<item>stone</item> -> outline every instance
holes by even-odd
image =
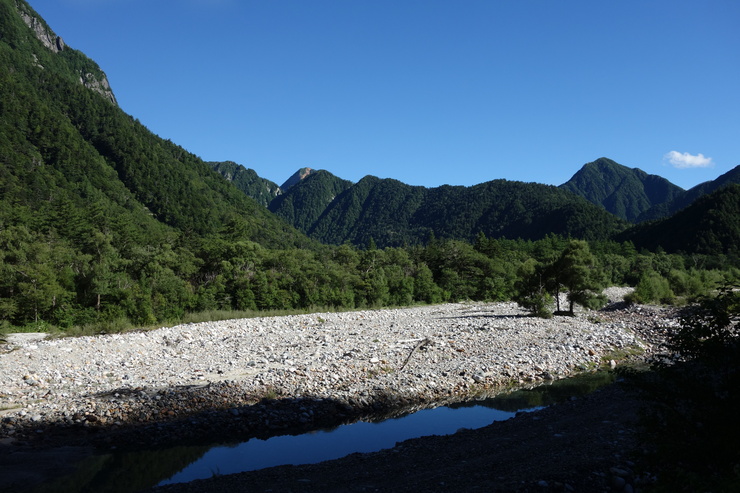
[[[626,481],[623,477],[617,476],[612,476],[611,482],[612,488],[616,491],[621,491],[624,487],[626,485]]]

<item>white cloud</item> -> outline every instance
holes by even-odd
[[[665,154],[664,159],[668,161],[673,166],[678,169],[697,168],[702,168],[713,167],[714,163],[711,157],[706,157],[702,154],[692,155],[686,152],[682,153],[675,151],[670,151],[669,153]]]

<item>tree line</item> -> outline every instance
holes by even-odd
[[[315,248],[269,249],[251,241],[229,236],[228,230],[206,239],[171,233],[159,237],[157,242],[127,243],[122,237],[98,231],[82,231],[78,236],[62,235],[53,228],[44,233],[34,232],[22,224],[0,228],[0,327],[32,327],[39,330],[89,325],[101,327],[178,323],[186,314],[218,310],[239,311],[342,309],[371,308],[467,300],[484,301],[515,300],[538,315],[549,316],[554,311],[572,311],[574,306],[599,307],[601,288],[610,285],[636,285],[631,301],[670,303],[678,298],[702,295],[726,278],[737,278],[739,270],[724,263],[727,259],[638,251],[629,243],[589,242],[552,235],[537,241],[496,239],[480,234],[474,243],[432,238],[423,246],[377,248],[372,239],[364,249],[347,244]],[[568,292],[568,304],[562,308],[553,303]],[[73,219],[65,224],[74,228]]]

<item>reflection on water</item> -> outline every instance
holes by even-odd
[[[239,444],[215,444],[211,447],[175,447],[170,449],[112,454],[88,458],[75,474],[42,488],[38,492],[109,492],[124,493],[138,491],[154,486],[193,480],[287,464],[309,464],[342,457],[357,452],[370,452],[392,447],[398,442],[421,436],[452,434],[462,428],[474,429],[486,426],[495,421],[508,419],[520,411],[535,409],[590,392],[613,381],[614,375],[607,372],[596,372],[525,390],[521,390],[486,399],[461,403],[425,410],[375,423],[359,422],[296,436],[277,436],[266,440],[254,439]]]
[[[296,436],[278,436],[266,440],[254,439],[237,445],[214,447],[195,463],[160,484],[167,484],[211,477],[214,473],[227,474],[260,469],[276,465],[293,464],[310,464],[343,457],[356,452],[372,452],[393,447],[397,442],[422,436],[451,434],[462,428],[479,428],[498,420],[506,420],[515,414],[482,406],[473,406],[455,409],[444,407],[422,410],[405,416],[376,423],[360,422],[340,426],[330,431],[322,431]]]
[[[375,423],[359,422],[341,426],[329,431],[322,431],[296,436],[280,436],[264,440],[254,439],[238,444],[214,447],[188,467],[160,483],[160,485],[189,481],[211,477],[215,474],[230,474],[286,464],[310,464],[343,457],[356,452],[366,453],[394,447],[397,442],[423,436],[452,434],[462,428],[474,429],[486,426],[494,422],[508,419],[520,411],[533,410],[580,395],[584,395],[614,381],[614,374],[607,372],[598,372],[477,401],[469,401],[436,408],[423,410],[397,418]]]
[[[498,395],[492,398],[488,398],[481,401],[469,401],[450,405],[450,407],[461,407],[473,405],[480,405],[504,411],[515,412],[525,409],[536,407],[544,407],[576,397],[588,394],[606,385],[615,381],[616,377],[615,373],[607,371],[600,371],[573,377],[534,387],[530,389],[524,389]]]

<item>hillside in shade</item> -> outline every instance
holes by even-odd
[[[639,248],[654,250],[659,247],[668,252],[698,253],[714,255],[719,254],[730,255],[736,258],[740,255],[740,184],[730,184],[698,199],[689,206],[670,217],[658,221],[641,224],[624,232],[615,238],[619,241],[631,241]]]
[[[638,222],[649,221],[668,217],[687,207],[701,197],[727,186],[734,184],[740,184],[740,165],[725,173],[714,180],[702,183],[676,196],[670,201],[655,205],[640,215],[637,219]]]

